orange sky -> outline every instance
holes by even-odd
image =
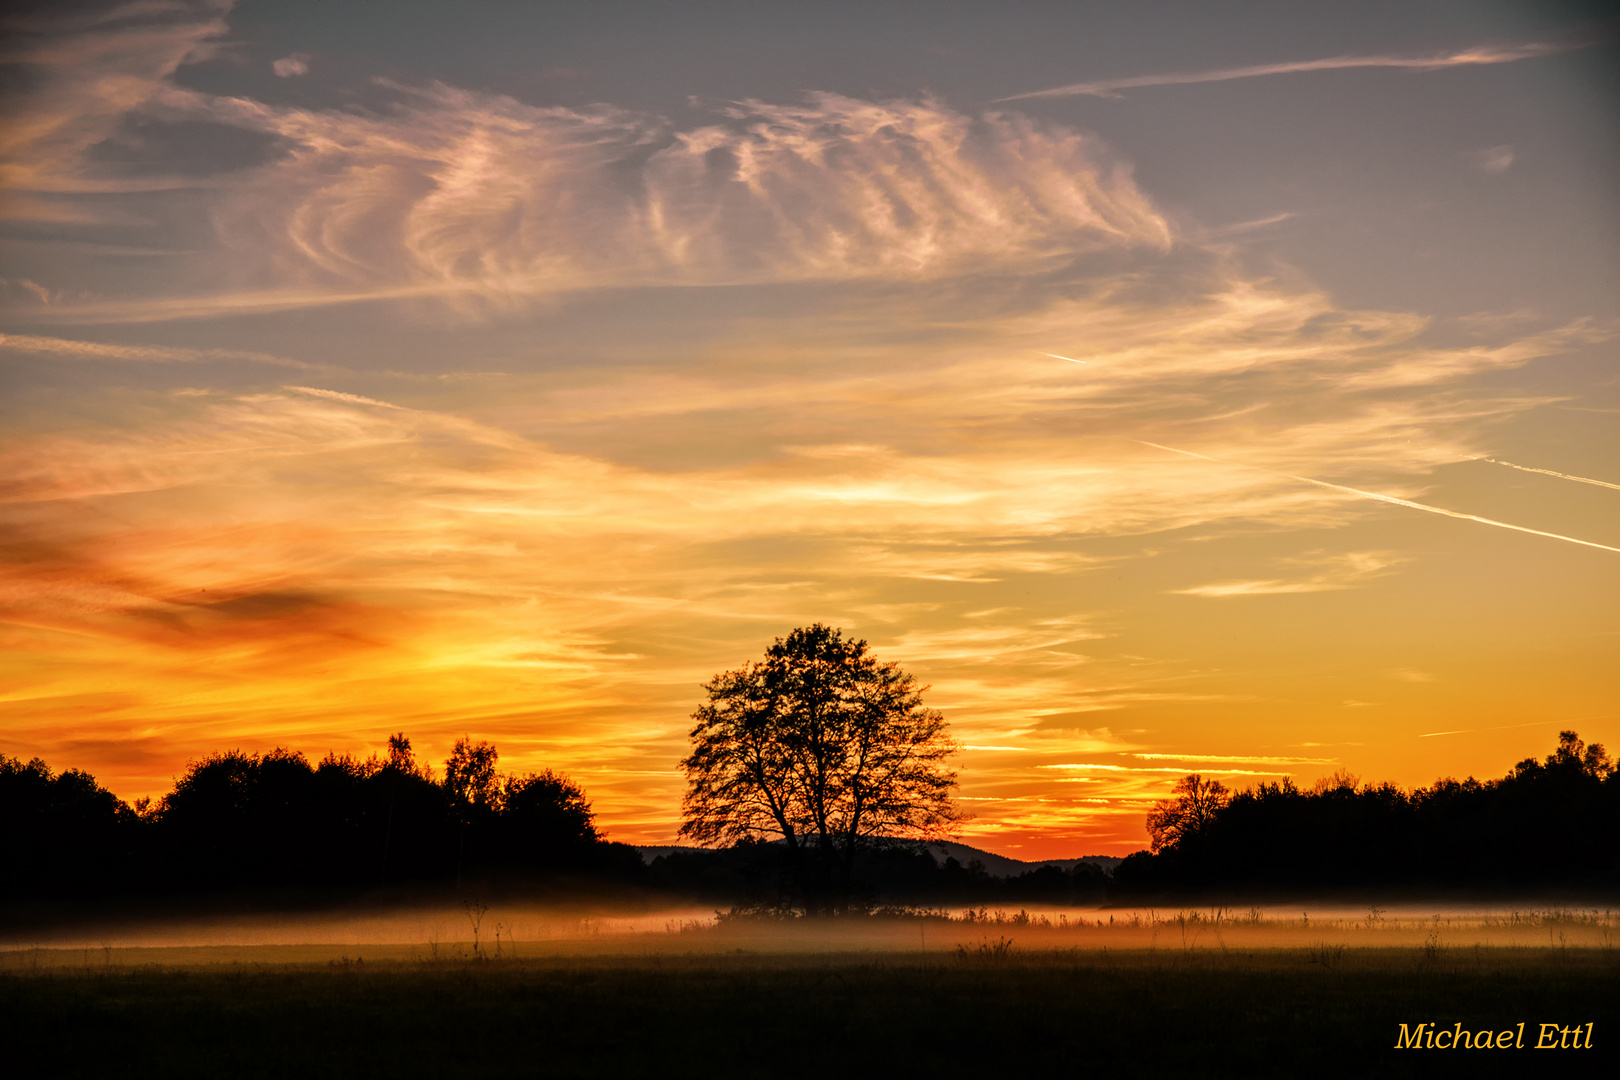
[[[1614,311],[1538,272],[1561,248],[1557,231],[1492,256],[1511,289],[1476,307],[1439,276],[1384,304],[1317,280],[1365,254],[1266,240],[1315,199],[1319,216],[1356,209],[1329,181],[1232,227],[1200,220],[1190,196],[1168,201],[1132,172],[1128,126],[1104,139],[1077,117],[922,92],[871,97],[845,90],[716,104],[698,118],[422,79],[344,84],[378,100],[353,106],[319,72],[336,60],[248,33],[255,7],[39,21],[18,41],[37,85],[12,103],[5,136],[4,425],[0,453],[0,752],[88,769],[124,798],[163,794],[188,758],[217,749],[371,752],[401,729],[434,761],[463,733],[495,741],[508,769],[561,768],[583,784],[613,840],[670,843],[678,824],[687,719],[710,675],[758,657],[773,638],[815,620],[841,626],[921,677],[958,738],[964,841],[1020,858],[1126,852],[1144,844],[1144,809],[1189,770],[1244,784],[1349,771],[1412,785],[1446,774],[1492,776],[1552,747],[1561,726],[1615,744],[1620,534]],[[1507,134],[1455,150],[1429,198],[1500,200],[1454,221],[1460,237],[1577,189],[1612,223],[1613,192],[1520,164]],[[1393,229],[1381,255],[1394,265],[1446,240]],[[1433,89],[1475,74],[1375,72],[1355,76]],[[1613,244],[1571,254],[1570,276],[1613,264]],[[1576,62],[1511,50],[1478,68]],[[201,165],[175,142],[201,130],[208,155],[241,154]]]

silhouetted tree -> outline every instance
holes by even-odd
[[[385,825],[380,878],[386,883],[388,871],[388,862],[400,786],[404,778],[416,776],[416,765],[410,741],[402,732],[390,735],[387,741],[388,757],[386,763],[378,770],[379,778],[387,793],[388,808]]]
[[[27,762],[0,755],[0,884],[0,897],[37,893],[61,894],[117,888],[134,869],[132,851],[143,823],[124,802],[98,784],[90,774],[74,769],[55,774],[43,760],[35,758]]]
[[[1200,774],[1189,774],[1175,784],[1172,799],[1159,801],[1148,815],[1147,826],[1154,853],[1202,834],[1229,800],[1228,790],[1219,780],[1205,779]]]
[[[1571,779],[1579,778],[1605,780],[1616,768],[1601,743],[1587,746],[1574,730],[1560,731],[1558,748],[1539,765],[1533,756],[1516,764],[1512,779],[1532,779],[1543,774],[1561,775]]]
[[[301,753],[279,748],[259,756],[236,751],[215,753],[191,763],[155,812],[155,835],[172,884],[186,889],[317,885],[349,882],[362,876],[355,853],[372,848],[364,839],[380,827],[365,790],[366,766],[352,758],[330,755],[313,768]]]
[[[762,662],[716,675],[705,687],[709,700],[693,714],[692,753],[680,763],[688,780],[681,835],[702,843],[776,836],[785,844],[811,911],[823,911],[832,892],[839,908],[849,900],[853,864],[862,841],[882,837],[934,838],[959,817],[949,797],[956,778],[943,764],[958,747],[948,736],[942,714],[924,707],[916,680],[893,663],[878,663],[863,640],[843,638],[841,631],[818,623],[775,640]]]
[[[537,835],[544,835],[551,844],[588,844],[599,839],[590,805],[582,788],[567,778],[550,770],[505,778],[501,796],[502,813],[504,818]]]
[[[414,776],[419,775],[410,739],[401,732],[390,735],[387,741],[388,757],[383,767],[397,774]]]
[[[499,757],[497,749],[486,741],[473,742],[470,738],[464,737],[455,743],[451,756],[446,760],[444,785],[464,819],[471,820],[472,815],[497,809],[500,795],[500,785],[496,767]]]
[[[465,860],[467,832],[469,826],[487,819],[497,809],[500,792],[498,775],[495,768],[499,756],[495,746],[485,741],[474,742],[467,736],[455,742],[452,754],[445,762],[444,788],[450,796],[459,824],[456,869],[456,885],[459,890]]]

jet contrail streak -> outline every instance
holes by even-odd
[[[1142,440],[1135,440],[1142,444],[1186,456],[1220,464],[1235,465],[1366,498],[1459,519],[1472,521],[1528,534],[1557,539],[1584,546],[1620,553],[1619,548],[1485,518],[1480,516],[1449,510],[1398,498],[1243,463],[1231,462]]]
[[[1610,715],[1560,720],[1550,720],[1511,725],[1506,725],[1481,729],[1461,729],[1421,734],[1416,737],[1424,738],[1466,733],[1473,733],[1514,729],[1531,726],[1543,726],[1551,724],[1571,724],[1583,722],[1587,720],[1608,719]]]
[[[1590,478],[1586,478],[1563,473],[1552,470],[1525,466],[1489,457],[1479,457],[1472,460],[1482,460],[1523,471],[1548,475],[1569,480],[1608,488],[1620,491],[1620,485]]]
[[[1056,354],[1046,353],[1043,352],[1042,355],[1080,364],[1085,364],[1088,362],[1081,360],[1077,360]]]
[[[1034,98],[1088,95],[1109,98],[1121,97],[1119,91],[1136,88],[1204,83],[1282,74],[1362,68],[1402,68],[1410,70],[1430,71],[1459,66],[1498,64],[1545,56],[1596,43],[1571,41],[1562,43],[1551,42],[1492,47],[1488,46],[1460,50],[1452,53],[1427,56],[1341,56],[1313,60],[1256,65],[1245,67],[1129,77],[1072,84],[1054,88],[1011,95],[994,100],[1001,102]]]

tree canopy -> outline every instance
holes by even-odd
[[[857,847],[878,838],[933,839],[959,818],[950,796],[957,776],[944,765],[957,748],[940,713],[922,705],[923,688],[896,664],[876,661],[864,640],[845,638],[840,630],[818,623],[777,639],[760,662],[718,674],[704,687],[709,699],[693,713],[692,751],[681,763],[688,782],[681,835],[701,843],[773,838],[784,843],[797,870],[806,908],[815,911],[847,902]]]
[[[1228,789],[1218,780],[1204,778],[1199,774],[1189,774],[1176,783],[1172,799],[1159,801],[1148,814],[1147,823],[1152,852],[1157,853],[1167,846],[1175,846],[1183,840],[1201,834],[1230,799]]]

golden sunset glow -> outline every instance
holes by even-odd
[[[1421,785],[1444,773],[1497,775],[1574,725],[1589,741],[1620,742],[1620,521],[1614,187],[1567,162],[1613,153],[1612,104],[1566,70],[1596,54],[1534,39],[1316,52],[1187,64],[1143,50],[1125,71],[999,64],[994,87],[917,76],[904,91],[830,73],[826,85],[689,87],[594,67],[584,90],[495,72],[483,81],[272,35],[257,7],[202,3],[39,18],[10,40],[31,78],[4,121],[0,489],[0,752],[86,770],[125,799],[164,793],[188,759],[218,748],[371,754],[399,730],[435,763],[466,733],[496,743],[503,767],[563,770],[583,785],[610,839],[672,844],[684,781],[677,767],[704,681],[812,621],[840,627],[920,678],[957,739],[964,842],[1019,858],[1132,852],[1145,845],[1144,811],[1190,770],[1245,784],[1335,773]],[[1391,134],[1412,174],[1356,196],[1305,160],[1287,191],[1199,203],[1181,169],[1247,177],[1246,134],[1146,166],[1132,137],[1198,95],[1254,95],[1324,80],[1390,93],[1452,98],[1477,79],[1486,102],[1440,150],[1420,124]],[[1532,103],[1576,118],[1532,140],[1536,120],[1491,109],[1533,83]],[[1377,234],[1359,249],[1333,228],[1359,213]],[[1420,229],[1396,220],[1424,198],[1440,206]],[[1293,122],[1326,125],[1304,89]]]

